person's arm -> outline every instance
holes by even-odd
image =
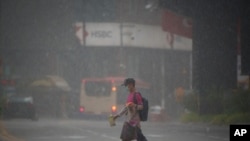
[[[127,107],[125,107],[119,111],[118,114],[115,115],[114,118],[115,119],[119,117],[125,115],[123,114],[127,113]]]

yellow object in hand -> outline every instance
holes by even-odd
[[[109,123],[111,127],[116,125],[114,118],[113,114],[112,116],[111,114],[108,119],[109,121]]]

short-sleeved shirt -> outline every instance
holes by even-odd
[[[142,105],[143,104],[142,101],[142,96],[141,98],[140,94],[137,93],[139,92],[133,92],[128,95],[126,103],[131,103],[129,102],[135,103],[134,98],[134,94],[135,94],[137,102],[137,105]]]
[[[136,107],[125,107],[117,114],[120,116],[124,115],[126,113],[127,117],[126,121],[129,122],[132,126],[136,126],[140,127],[140,118],[138,113]],[[131,93],[127,96],[126,105],[129,103],[135,103],[134,98],[134,94],[136,94],[135,97],[136,95],[137,101],[137,105],[142,105],[142,98],[140,94],[137,93],[139,92],[133,92]]]

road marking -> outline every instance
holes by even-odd
[[[90,130],[87,130],[87,132],[93,134],[94,135],[98,135],[98,133],[94,131]],[[79,128],[79,129],[83,130],[80,128]]]
[[[120,139],[116,137],[110,136],[106,134],[101,134],[95,131],[91,130],[87,130],[88,133],[92,134],[97,136],[100,135],[103,137],[113,140],[120,141]],[[163,138],[164,136],[165,135],[155,134],[149,134],[145,136],[149,137],[158,138]],[[84,130],[80,128],[76,128],[78,129],[83,131]]]
[[[228,141],[230,139],[226,138],[215,136],[208,135],[199,133],[195,133],[195,135],[200,136],[206,136],[210,138],[222,140]]]
[[[119,141],[120,141],[120,139],[116,137],[110,136],[105,134],[101,134],[97,132],[91,130],[87,130],[87,132],[93,134],[94,135],[98,135],[96,136],[101,135],[103,137],[114,140]]]
[[[42,136],[38,137],[33,137],[31,138],[42,139],[57,139],[55,138],[59,139],[57,138],[62,139],[83,139],[88,137],[85,136]]]
[[[211,138],[223,140],[228,141],[230,139],[226,138],[219,137],[213,136],[208,136]]]
[[[114,140],[120,141],[120,139],[116,137],[105,135],[107,134],[103,134],[100,136]]]
[[[75,139],[79,139],[86,138],[86,136],[64,136],[66,137],[61,137],[64,138]]]
[[[154,134],[149,134],[145,136],[150,137],[163,138],[164,136],[165,135]]]

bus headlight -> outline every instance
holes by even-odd
[[[112,92],[118,91],[117,90],[117,89],[114,85],[112,88]]]
[[[115,106],[113,106],[111,107],[112,113],[115,113],[117,111],[117,107]]]

